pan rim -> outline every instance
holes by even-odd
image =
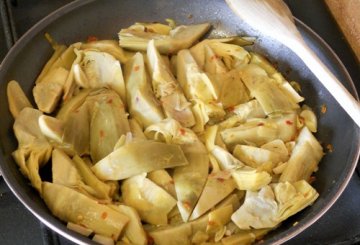
[[[38,32],[38,31],[52,23],[67,13],[75,10],[83,6],[93,2],[96,0],[75,0],[75,1],[67,4],[51,13],[38,22],[26,32],[19,39],[9,51],[0,65],[0,73],[5,72],[11,63],[11,58],[17,54]],[[347,174],[343,179],[334,196],[330,199],[328,203],[321,208],[319,212],[305,223],[296,227],[298,228],[288,234],[283,234],[283,237],[273,243],[276,244],[280,244],[285,242],[299,234],[314,223],[327,212],[341,195],[347,186],[356,167],[360,152],[360,140],[357,141],[356,151],[352,160],[352,164]],[[52,224],[48,217],[56,218],[52,214],[47,214],[44,218],[32,207],[28,203],[26,199],[29,196],[25,196],[12,185],[12,180],[6,175],[2,177],[13,193],[30,212],[49,228],[66,238],[74,242],[82,244],[88,244],[89,239],[80,235],[72,235],[69,230],[66,230],[58,224]],[[314,31],[299,19],[295,18],[296,23],[298,24],[317,39],[330,53],[334,58],[337,64],[347,79],[346,79],[351,88],[351,92],[359,101],[359,98],[353,81],[350,75],[344,65],[336,54],[328,44]],[[2,152],[0,155],[0,161],[5,163],[5,157]],[[0,169],[2,169],[2,164],[0,164]],[[359,128],[356,133],[359,134]]]

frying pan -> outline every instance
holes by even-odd
[[[6,96],[6,83],[13,79],[17,80],[30,98],[33,85],[37,76],[52,53],[51,46],[44,40],[44,33],[48,32],[60,43],[70,44],[80,40],[86,40],[88,36],[94,35],[101,39],[117,39],[117,33],[122,27],[126,27],[135,22],[162,21],[167,18],[172,18],[178,23],[185,24],[209,22],[214,26],[207,36],[214,37],[236,35],[248,35],[257,37],[257,43],[250,49],[264,55],[278,65],[278,69],[287,76],[289,80],[295,80],[301,84],[302,92],[306,99],[305,103],[311,106],[319,117],[319,124],[317,136],[324,145],[331,144],[335,150],[331,153],[327,153],[320,164],[320,169],[316,174],[316,180],[313,185],[321,195],[313,205],[285,221],[280,227],[266,236],[264,244],[280,244],[292,238],[308,227],[323,215],[337,199],[345,188],[354,170],[359,157],[360,143],[360,130],[340,107],[337,103],[297,57],[286,48],[278,43],[256,32],[240,21],[222,0],[193,1],[189,0],[176,1],[160,0],[147,1],[143,0],[109,0],[105,1],[85,0],[80,0],[71,3],[53,13],[41,21],[25,34],[13,47],[4,60],[0,68],[0,167],[5,181],[17,197],[36,217],[53,230],[76,243],[85,244],[93,243],[89,239],[67,229],[66,225],[52,215],[38,194],[21,174],[10,154],[17,148],[17,143],[12,131],[13,119],[9,111]],[[300,21],[295,21],[305,40],[310,46],[353,95],[358,98],[354,84],[342,63],[323,40]],[[328,111],[321,115],[321,105],[326,105]]]

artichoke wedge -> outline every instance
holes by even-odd
[[[279,86],[274,79],[270,78],[266,72],[261,67],[254,64],[251,64],[241,69],[240,74],[242,80],[250,91],[250,95],[258,100],[262,107],[264,111],[267,115],[274,113],[288,113],[293,111],[299,108],[299,105]]]
[[[168,223],[167,216],[169,212],[173,209],[176,204],[176,200],[169,194],[150,180],[146,178],[146,174],[141,174],[132,177],[124,181],[121,187],[124,203],[135,208],[138,212],[142,220],[155,225],[164,225]]]
[[[124,227],[129,221],[128,217],[120,213],[105,205],[101,204],[94,200],[66,186],[44,182],[42,186],[43,188],[43,199],[53,214],[63,221],[70,222],[81,225],[92,230],[97,234],[109,237],[116,241],[119,237]]]
[[[33,89],[33,95],[36,103],[39,109],[40,110],[47,113],[52,113],[55,109],[59,102],[63,93],[63,88],[69,74],[69,71],[62,67],[58,67],[53,69],[52,69],[42,78],[41,82],[37,83]]]
[[[212,154],[217,160],[222,169],[230,171],[231,174],[236,184],[236,187],[240,190],[257,190],[269,184],[272,178],[271,178],[270,174],[265,171],[257,170],[257,169],[246,166],[240,161],[231,154],[219,146],[215,146],[211,152]]]
[[[278,225],[279,223],[310,205],[317,199],[318,195],[315,189],[310,186],[306,181],[302,180],[292,184],[288,182],[272,184],[264,187],[257,192],[247,191],[244,203],[231,217],[232,221],[241,229],[248,230],[252,228],[259,229],[268,228],[272,228]]]
[[[232,107],[228,108],[229,111],[227,115],[227,119],[219,123],[219,126],[224,129],[230,128],[238,126],[243,123],[245,123],[248,119],[257,118],[265,118],[266,116],[261,106],[257,100],[251,100],[247,102],[237,105],[232,108]]]
[[[176,144],[180,145],[189,164],[185,166],[176,167],[174,170],[173,177],[178,202],[177,204],[183,220],[185,223],[189,218],[200,196],[206,181],[208,175],[209,163],[209,157],[206,148],[193,131],[187,128],[182,127],[178,122],[172,119],[166,119],[161,122],[148,127],[145,131],[147,137],[157,140],[161,140],[171,144]]]
[[[121,66],[119,61],[117,60],[109,53],[92,50],[75,50],[77,55],[79,59],[79,63],[74,64],[73,70],[74,74],[74,78],[78,86],[85,88],[98,88],[107,87],[112,89],[117,92],[120,96],[122,101],[126,101],[126,96],[125,85],[122,72]]]
[[[198,132],[204,130],[204,125],[211,119],[218,120],[222,119],[225,115],[225,111],[223,109],[221,104],[216,102],[218,98],[215,86],[214,85],[209,78],[205,72],[201,71],[195,60],[192,56],[189,50],[180,50],[177,56],[177,78],[187,98],[195,103],[193,111],[195,115],[196,120],[196,124],[193,129]]]
[[[142,225],[139,215],[135,209],[129,206],[123,205],[113,205],[109,207],[111,207],[128,217],[130,219],[127,225],[126,225],[123,235],[132,243],[130,244],[139,245],[146,245],[147,243],[147,237]]]
[[[234,210],[232,205],[230,204],[229,204],[212,211],[208,214],[209,220],[206,228],[206,232],[210,234],[214,234],[219,230],[225,225],[231,221],[231,216]]]
[[[125,70],[125,79],[127,95],[127,102],[129,110],[130,115],[138,121],[144,127],[146,127],[157,122],[161,121],[164,117],[160,103],[155,97],[153,92],[147,75],[143,57],[142,53],[137,53],[126,63]]]
[[[64,185],[69,187],[73,187],[81,185],[80,183],[82,182],[82,178],[77,169],[74,163],[69,156],[59,149],[54,149],[52,153],[52,182],[55,184]]]
[[[147,48],[147,56],[149,67],[150,72],[152,79],[152,84],[155,95],[161,102],[162,106],[167,117],[173,118],[181,123],[184,127],[192,127],[195,123],[195,119],[190,107],[190,104],[185,97],[182,91],[170,70],[160,55],[155,46],[154,41],[150,41]]]
[[[281,160],[281,157],[279,153],[265,149],[257,147],[246,145],[236,145],[233,152],[233,155],[241,161],[247,165],[253,168],[257,168],[264,164],[271,162],[274,166],[278,164]]]
[[[80,48],[83,50],[95,50],[111,54],[114,57],[122,63],[124,63],[127,61],[127,57],[126,57],[122,48],[120,47],[118,42],[114,40],[96,40],[98,41],[93,41],[85,43],[82,43]]]
[[[190,217],[190,220],[193,220],[199,217],[209,210],[227,196],[235,189],[236,185],[234,181],[231,177],[231,171],[220,171],[212,174],[208,176],[207,181],[202,192],[200,197]]]
[[[176,194],[175,190],[174,181],[173,179],[166,170],[162,169],[158,170],[156,170],[151,172],[148,174],[148,178],[156,184],[161,187],[165,190],[172,196],[175,198],[176,198]]]
[[[127,49],[138,51],[146,51],[148,44],[150,40],[154,40],[154,44],[161,54],[176,54],[179,50],[188,48],[195,42],[205,34],[210,28],[210,24],[206,23],[202,24],[183,26],[178,26],[168,32],[162,28],[150,27],[152,26],[141,24],[144,26],[142,27],[138,24],[136,28],[132,27],[133,28],[123,29],[119,32],[119,42],[121,47]]]
[[[14,80],[13,80],[8,83],[7,88],[7,95],[9,107],[9,109],[13,117],[15,118],[20,114],[21,110],[27,107],[32,108],[32,106],[18,82]]]
[[[120,98],[118,94],[110,90],[106,90],[90,99],[94,101],[94,105],[92,111],[92,116],[90,124],[90,154],[93,162],[98,162],[112,152],[115,145],[118,140],[122,135],[126,135],[130,131],[130,127],[124,107],[124,105]]]
[[[296,125],[297,115],[295,114],[286,114],[277,118],[257,119],[252,119],[248,120],[244,123],[239,125],[238,127],[225,129],[220,133],[226,145],[232,149],[236,144],[246,144],[260,146],[264,144],[268,143],[274,140],[279,139],[284,142],[288,142],[294,140],[297,134],[297,129]]]
[[[305,126],[301,131],[299,135],[295,146],[293,150],[289,160],[280,178],[280,182],[290,181],[288,182],[293,182],[304,179],[304,180],[308,180],[313,172],[317,170],[318,164],[323,156],[323,151],[322,147],[315,137],[312,134],[309,129]]]
[[[14,132],[18,142],[18,149],[11,154],[19,166],[22,173],[29,179],[31,183],[40,193],[42,192],[41,185],[41,179],[39,173],[39,168],[48,162],[51,156],[52,147],[45,137],[41,132],[38,121],[40,116],[42,116],[42,112],[38,110],[31,108],[25,107],[20,113],[17,117],[13,126]]]
[[[148,140],[141,140],[137,141],[133,141],[120,147],[98,162],[91,168],[99,178],[103,180],[122,180],[139,174],[145,172],[149,172],[160,169],[173,167],[187,165],[188,161],[180,147],[181,146],[167,144]]]
[[[222,239],[221,241],[223,245],[247,245],[252,244],[257,241],[259,240],[271,230],[272,229],[251,229],[253,230],[248,230],[246,231],[242,230],[232,235]]]

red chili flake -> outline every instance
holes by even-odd
[[[87,41],[88,42],[93,42],[98,40],[99,39],[95,36],[88,36]]]
[[[287,120],[284,122],[288,125],[293,125],[293,122],[291,120]]]
[[[102,220],[103,219],[106,219],[108,215],[107,212],[103,212],[101,215]]]
[[[226,110],[229,112],[233,112],[235,108],[234,106],[229,106]]]
[[[137,97],[135,98],[136,102],[139,102],[139,97]]]
[[[174,180],[170,180],[169,183],[170,184],[174,184]]]
[[[115,234],[111,234],[111,237],[115,242],[116,238]]]
[[[215,221],[210,220],[209,222],[208,220],[208,225],[210,225],[211,226],[216,224]]]
[[[218,59],[219,58],[216,54],[212,56],[210,58],[211,61]]]
[[[309,184],[312,184],[315,180],[316,182],[316,177],[314,176],[310,176],[309,181],[308,180]]]
[[[140,69],[139,65],[135,65],[137,66],[134,66],[134,71],[138,71]]]
[[[301,122],[303,124],[305,121],[304,117],[300,116],[299,117],[300,124]]]
[[[258,126],[263,126],[264,124],[265,123],[261,122],[256,125]]]
[[[179,131],[181,135],[185,135],[186,133],[185,129],[181,128],[180,129]]]
[[[147,235],[147,245],[154,245],[155,243],[154,244],[154,240],[149,234],[145,234]]]
[[[189,202],[185,201],[182,202],[182,203],[185,208],[189,210],[191,209],[191,206]]]
[[[101,138],[103,138],[105,135],[104,131],[102,130],[101,129],[99,133]]]
[[[81,223],[79,223],[80,227],[81,225],[82,227],[87,229],[88,227],[85,225]]]
[[[321,107],[321,113],[324,114],[327,112],[327,108],[325,104],[324,103]]]
[[[112,104],[113,100],[111,99],[110,98],[107,102],[108,104]]]
[[[220,177],[217,177],[219,178],[215,178],[220,182],[221,182],[221,183],[225,181],[225,179]]]
[[[328,151],[328,152],[332,153],[334,149],[333,145],[331,144],[327,144],[326,147]]]

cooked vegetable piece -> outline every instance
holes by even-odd
[[[121,47],[124,48],[137,51],[145,51],[147,47],[150,40],[155,40],[154,44],[161,54],[173,54],[178,52],[179,50],[188,48],[208,31],[211,26],[207,23],[203,23],[205,24],[191,25],[186,26],[184,25],[178,26],[173,29],[169,31],[169,33],[163,31],[159,31],[159,28],[154,29],[154,27],[150,28],[154,31],[150,31],[144,24],[141,24],[145,27],[122,29],[119,33],[119,42]]]
[[[98,235],[100,234],[95,234],[92,239],[95,242],[102,245],[114,245],[114,240],[111,238],[106,236]]]
[[[215,157],[218,161],[222,169],[230,171],[238,189],[241,190],[257,190],[270,183],[272,178],[267,172],[259,170],[246,166],[232,155],[221,147],[215,146],[211,152]]]
[[[225,65],[222,61],[220,57],[216,55],[212,49],[207,45],[205,44],[203,48],[205,49],[205,61],[203,69],[206,72],[210,74],[223,74],[227,72],[228,72],[228,70]],[[193,55],[193,51],[192,53],[190,48],[190,51],[194,59],[196,60],[194,56]],[[198,66],[202,68],[200,65]]]
[[[117,41],[113,40],[97,40],[95,41],[88,42],[86,43],[82,43],[80,48],[83,50],[96,50],[110,54],[122,63],[126,63],[127,59],[124,53],[124,52]]]
[[[58,68],[51,69],[33,89],[33,95],[36,103],[39,109],[40,110],[47,113],[52,113],[60,101],[63,90],[64,85],[69,74],[69,71],[62,67],[56,67]]]
[[[94,162],[98,162],[112,152],[115,144],[122,135],[126,135],[126,133],[130,132],[130,127],[127,118],[123,103],[118,95],[114,91],[109,90],[102,93],[96,97],[95,103],[92,110],[92,116],[90,124],[90,151],[91,157]]]
[[[129,110],[130,115],[134,118],[139,121],[144,128],[154,123],[161,121],[164,117],[159,101],[155,97],[151,87],[146,70],[142,53],[137,53],[126,63],[125,70],[125,79],[127,95],[127,102]]]
[[[101,160],[92,167],[92,169],[99,178],[103,180],[120,180],[128,178],[144,172],[151,172],[151,171],[165,168],[169,168],[177,166],[187,165],[188,161],[180,147],[176,145],[172,145],[148,140],[131,142],[120,147]]]
[[[189,163],[189,164],[185,166],[175,168],[173,176],[177,198],[178,202],[177,203],[178,207],[184,221],[188,220],[203,190],[206,180],[208,173],[209,158],[207,154],[202,152],[196,152],[195,148],[198,149],[204,147],[201,143],[197,144],[193,144],[183,151]]]
[[[21,110],[27,107],[32,108],[32,106],[18,82],[14,80],[11,80],[7,85],[7,95],[9,107],[9,109],[12,115],[15,119],[20,114]]]
[[[247,121],[246,120],[254,118],[265,118],[266,116],[261,106],[257,100],[251,100],[251,101],[231,107],[228,108],[229,112],[227,115],[227,119],[219,123],[219,126],[224,129],[238,126],[243,123]]]
[[[304,123],[309,130],[314,133],[318,132],[317,131],[317,119],[315,114],[310,108],[306,107],[301,111],[301,112],[299,116],[304,122]]]
[[[132,244],[137,245],[146,245],[147,243],[147,237],[142,225],[139,215],[135,209],[129,206],[123,205],[112,205],[111,207],[123,214],[127,216],[130,219],[128,223],[124,229],[124,235]]]
[[[191,237],[193,233],[192,228],[190,223],[186,223],[177,226],[171,227],[166,227],[162,229],[161,228],[154,231],[149,232],[149,236],[154,240],[155,244],[160,245],[190,245],[191,243]]]
[[[317,170],[318,164],[321,159],[323,155],[323,151],[322,147],[306,126],[301,130],[301,131],[297,139],[296,144],[293,150],[287,165],[284,170],[280,178],[281,182],[289,181],[290,182],[295,182],[303,179],[308,181],[312,173]]]
[[[68,155],[63,152],[62,150],[58,149],[54,149],[52,152],[52,182],[55,184],[64,185],[70,187],[75,187],[81,185],[82,179],[82,178],[75,165],[75,164]]]
[[[190,103],[186,99],[182,91],[170,70],[170,69],[164,62],[162,58],[156,48],[154,41],[150,41],[147,48],[147,57],[150,70],[150,74],[152,78],[152,86],[156,97],[160,100],[165,113],[167,117],[173,118],[178,121],[184,126],[187,127],[193,126],[195,123],[195,119],[190,107]]]
[[[105,52],[101,52],[92,50],[76,50],[76,54],[81,57],[80,62],[74,65],[74,78],[76,82],[80,87],[87,88],[98,88],[107,87],[112,89],[117,92],[120,96],[122,101],[126,101],[126,94],[124,81],[121,66],[119,61],[114,58],[111,54]]]
[[[31,183],[40,193],[42,192],[41,185],[41,179],[39,173],[39,168],[48,162],[51,156],[52,147],[51,146],[45,137],[41,132],[38,121],[42,113],[38,110],[32,108],[26,107],[20,113],[17,117],[13,126],[14,132],[18,142],[18,149],[11,154],[19,166],[22,173],[29,179]]]
[[[284,162],[288,160],[290,155],[288,150],[285,144],[282,140],[278,139],[275,140],[270,142],[269,142],[261,146],[262,149],[266,149],[268,150],[279,154],[280,158],[281,161]]]
[[[111,187],[97,178],[91,170],[90,168],[79,156],[75,155],[73,158],[73,162],[75,165],[85,184],[89,185],[90,187],[94,189],[96,193],[96,197],[100,199],[110,199],[110,195]]]
[[[173,178],[178,202],[177,204],[182,217],[184,221],[188,220],[199,198],[205,184],[208,175],[209,161],[208,154],[204,145],[193,131],[180,125],[180,123],[172,119],[166,119],[145,129],[145,134],[150,138],[157,140],[165,141],[166,143],[179,144],[184,153],[189,164],[185,166],[177,167],[174,169]]]
[[[90,94],[91,90],[89,89],[83,89],[83,90],[73,97],[65,102],[60,108],[56,116],[59,120],[66,121],[71,113],[72,112],[76,111],[85,101],[88,95]]]
[[[193,244],[203,244],[210,238],[208,234],[206,232],[202,231],[197,231],[193,236],[191,242]]]
[[[228,237],[222,239],[221,241],[223,245],[244,245],[251,244],[256,241],[261,239],[264,235],[270,231],[272,229],[253,229],[246,231],[242,230]]]
[[[285,142],[293,140],[296,136],[297,131],[296,124],[296,114],[286,114],[277,118],[257,119],[248,120],[247,122],[242,124],[238,127],[226,129],[221,132],[221,135],[226,145],[232,149],[236,144],[247,144],[259,146],[274,140],[279,139]]]
[[[219,171],[221,172],[214,173],[208,176],[207,181],[202,192],[200,197],[190,217],[190,220],[193,220],[199,217],[209,210],[227,196],[235,189],[236,185],[234,181],[231,177],[231,171]]]
[[[294,110],[299,108],[298,104],[292,100],[292,98],[288,96],[288,94],[283,91],[275,81],[269,78],[265,70],[255,64],[251,64],[241,69],[240,74],[241,78],[250,92],[250,95],[254,97],[258,100],[266,114],[279,113],[288,113]]]
[[[72,230],[82,235],[87,236],[88,236],[94,232],[90,229],[84,227],[80,225],[70,222],[67,223],[67,228],[70,230]]]
[[[176,194],[175,190],[174,181],[173,179],[166,170],[162,169],[158,170],[156,170],[149,173],[148,174],[148,178],[156,184],[161,187],[165,190],[172,196],[175,198],[176,198]]]
[[[164,225],[168,223],[167,218],[168,214],[176,204],[176,200],[169,194],[146,177],[146,174],[141,174],[132,177],[124,181],[121,188],[122,193],[125,204],[129,205],[137,210],[142,220],[155,225]]]
[[[214,102],[218,99],[215,88],[207,75],[202,71],[200,69],[195,60],[192,56],[189,50],[180,50],[177,56],[177,78],[180,84],[183,89],[186,96],[189,100],[196,100],[197,103],[203,104],[201,108],[202,111],[194,110],[195,118],[198,119],[194,128],[195,131],[203,131],[204,125],[208,122],[209,118],[214,118],[218,120],[222,118],[225,114],[225,113],[221,105]]]
[[[62,139],[64,132],[64,125],[62,121],[53,117],[44,115],[41,115],[38,121],[40,129],[43,135],[45,136],[50,140],[52,140],[58,143],[62,143]]]
[[[231,216],[234,210],[232,205],[230,204],[225,206],[224,206],[212,211],[208,214],[209,218],[209,219],[206,230],[207,233],[212,234],[216,232],[220,229],[225,225],[231,221]]]
[[[84,226],[92,230],[98,234],[110,237],[114,240],[117,240],[122,230],[129,220],[129,218],[105,205],[101,204],[94,200],[72,189],[62,185],[54,184],[47,182],[43,182],[43,197],[46,204],[54,215],[66,222],[70,222]]]
[[[268,228],[272,228],[279,224],[279,223],[313,203],[317,199],[318,193],[306,181],[302,180],[291,184],[288,182],[271,184],[270,186],[266,186],[257,192],[248,191],[246,195],[244,203],[231,217],[232,221],[241,229],[247,230],[253,228],[257,229]]]
[[[251,167],[256,168],[266,163],[270,162],[274,165],[275,165],[281,161],[281,158],[279,153],[265,149],[257,147],[245,145],[236,145],[233,152],[234,156],[247,165]]]
[[[142,139],[146,140],[146,137],[140,125],[137,121],[136,119],[129,119],[129,123],[131,134],[133,138]]]
[[[62,139],[63,141],[63,148],[69,149],[73,154],[77,154],[81,156],[85,154],[90,154],[90,119],[89,104],[84,103],[74,111],[70,112],[64,122],[64,134]]]

